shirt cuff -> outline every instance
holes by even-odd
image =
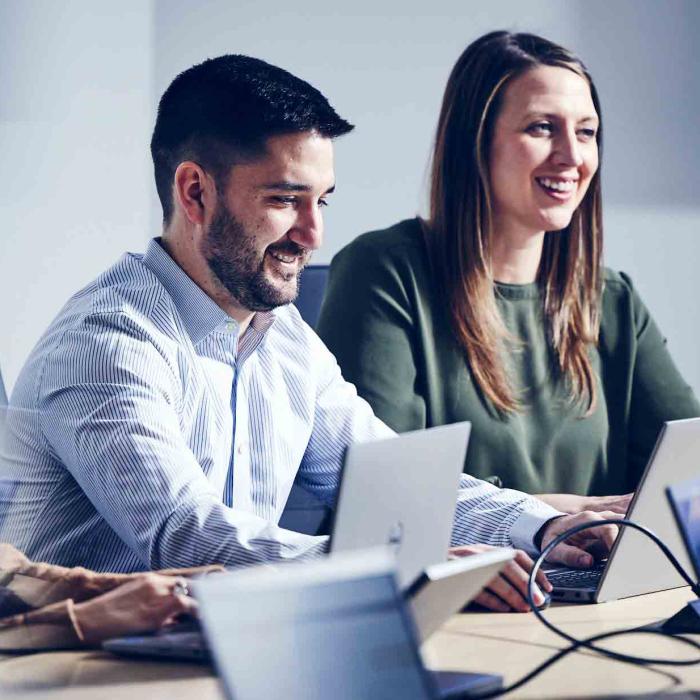
[[[522,512],[512,526],[510,532],[510,538],[514,548],[525,550],[529,555],[535,555],[539,554],[539,549],[535,546],[534,539],[539,530],[549,521],[565,514],[555,509],[541,501],[533,499],[527,509]]]

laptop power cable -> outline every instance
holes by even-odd
[[[608,524],[635,529],[650,538],[661,550],[696,595],[700,597],[700,583],[693,581],[667,546],[652,531],[630,520],[603,519],[599,521],[580,524],[564,532],[547,545],[541,552],[534,564],[529,577],[527,596],[528,602],[537,619],[552,632],[568,641],[570,645],[558,651],[531,671],[510,685],[500,689],[480,694],[464,695],[472,700],[484,700],[501,696],[520,688],[558,661],[573,652],[583,648],[615,660],[642,666],[652,665],[665,666],[691,666],[700,664],[700,656],[693,659],[670,659],[641,657],[614,651],[598,646],[597,642],[619,636],[633,634],[649,634],[671,638],[700,651],[700,643],[681,635],[689,633],[700,633],[700,600],[693,601],[680,611],[664,622],[638,627],[610,631],[582,639],[577,639],[549,621],[538,608],[533,599],[536,575],[548,554],[558,545],[579,532]],[[455,700],[459,700],[460,695],[449,696]]]

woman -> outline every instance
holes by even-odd
[[[601,267],[602,225],[599,155],[602,139],[600,102],[593,82],[582,62],[565,49],[537,36],[499,31],[482,36],[463,52],[449,78],[439,119],[433,160],[429,220],[406,220],[386,230],[363,234],[335,257],[318,331],[338,359],[344,374],[387,423],[400,432],[468,419],[474,425],[465,470],[502,485],[536,494],[561,511],[626,510],[663,421],[700,415],[700,406],[674,365],[664,340],[628,277]]]
[[[99,573],[79,567],[70,568],[46,563],[30,561],[25,555],[7,543],[0,543],[0,651],[30,651],[97,646],[104,640],[113,637],[155,631],[174,622],[182,615],[193,616],[198,612],[196,602],[189,595],[187,578],[222,571],[223,567],[217,565],[156,572],[116,573]]]

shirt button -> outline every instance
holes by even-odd
[[[237,325],[233,321],[232,323],[231,321],[226,323],[226,327],[227,331],[232,332],[236,330],[237,329]]]
[[[243,455],[243,454],[245,451],[245,445],[243,444],[239,444],[236,450],[236,451],[238,455]]]

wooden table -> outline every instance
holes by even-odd
[[[57,700],[100,700],[221,700],[223,696],[216,678],[208,666],[161,661],[151,662],[124,660],[99,651],[41,653],[22,656],[0,656],[0,698],[49,698]],[[548,631],[530,614],[472,614],[455,616],[423,648],[426,664],[433,668],[501,673],[509,684],[564,646],[565,642]],[[631,666],[584,652],[577,652],[554,665],[541,676],[507,697],[520,698],[648,697],[648,693],[671,693],[676,700],[695,696],[686,691],[700,688],[700,666],[667,670]],[[682,607],[693,595],[685,588],[598,605],[555,606],[545,614],[575,636],[582,637],[613,629],[640,625],[668,617]],[[637,654],[689,658],[695,653],[690,647],[648,635],[638,635],[608,643],[611,648]]]

